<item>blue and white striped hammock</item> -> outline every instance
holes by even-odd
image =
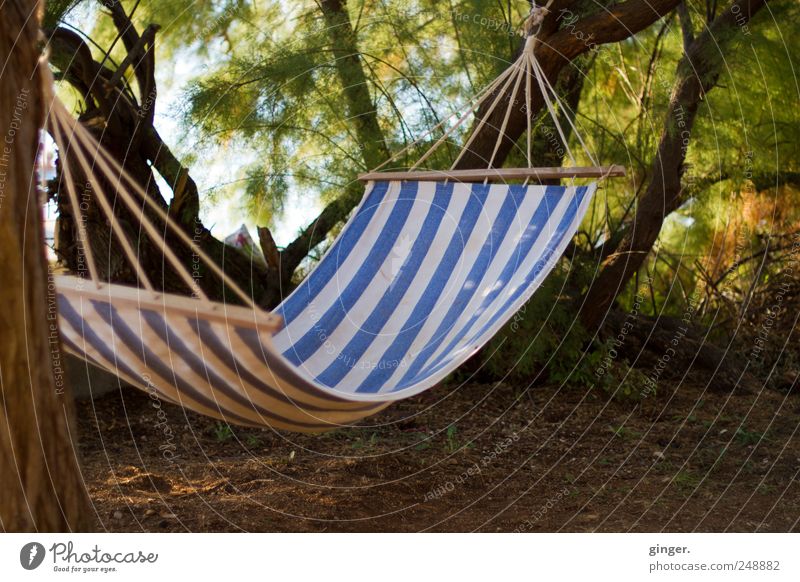
[[[597,185],[584,186],[466,183],[451,180],[458,172],[444,173],[438,182],[427,172],[370,175],[366,195],[338,238],[308,277],[272,314],[262,311],[210,260],[71,115],[54,98],[48,125],[63,156],[66,189],[73,209],[80,207],[67,158],[76,158],[143,288],[133,288],[100,282],[82,220],[76,220],[78,235],[88,263],[90,280],[65,275],[56,278],[62,339],[68,350],[157,397],[231,423],[315,433],[358,421],[397,401],[431,388],[484,346],[532,295],[557,262],[581,222]],[[567,142],[550,99],[557,96],[533,57],[533,35],[518,60],[484,91],[480,98],[415,165],[414,169],[482,104],[490,104],[473,135],[478,132],[508,89],[515,94],[525,80],[525,100],[530,106],[531,78],[535,78],[565,146]],[[157,292],[138,263],[136,252],[119,228],[112,206],[121,203],[138,216],[144,233],[161,245],[165,258],[195,295],[191,298]],[[232,289],[249,308],[211,302],[143,211],[148,207]],[[624,168],[572,168],[565,176],[599,177],[624,174]],[[505,177],[544,177],[531,168],[531,123],[528,119],[528,168],[506,171]],[[512,108],[510,100],[488,168],[492,166]],[[114,184],[113,201],[102,192],[101,183]]]
[[[305,281],[274,311],[285,321],[279,329],[274,319],[256,321],[250,309],[219,304],[217,314],[193,306],[187,298],[163,295],[156,300],[137,289],[105,284],[101,288],[76,277],[57,277],[62,339],[68,350],[150,393],[200,413],[233,423],[314,433],[357,421],[396,401],[431,388],[481,348],[531,296],[556,263],[580,223],[595,187],[407,182],[372,182],[362,203],[331,248]]]

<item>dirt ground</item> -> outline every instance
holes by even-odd
[[[720,393],[698,381],[662,389],[640,403],[619,401],[600,390],[547,386],[525,389],[509,385],[447,385],[398,404],[355,427],[315,436],[236,428],[166,405],[160,411],[146,394],[129,389],[79,404],[80,443],[85,475],[100,531],[258,531],[262,532],[375,531],[693,531],[800,531],[800,397],[798,390]]]

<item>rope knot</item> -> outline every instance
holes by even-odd
[[[537,34],[540,27],[546,17],[550,12],[549,7],[552,2],[548,2],[547,6],[539,6],[533,1],[529,15],[524,24],[524,29],[525,35],[529,37]]]

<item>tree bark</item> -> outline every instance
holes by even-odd
[[[666,217],[681,205],[684,199],[681,180],[685,170],[685,159],[699,105],[707,92],[713,89],[725,65],[725,51],[730,49],[737,33],[764,4],[767,0],[736,0],[699,35],[691,42],[678,66],[666,118],[657,153],[650,172],[650,182],[639,198],[633,223],[621,240],[615,251],[604,261],[601,272],[588,291],[581,314],[581,322],[590,330],[596,329],[627,282],[642,265],[652,249]]]
[[[77,448],[74,438],[72,402],[64,382],[62,354],[59,341],[54,287],[49,283],[42,234],[42,209],[35,166],[40,131],[44,118],[44,107],[38,62],[39,6],[37,0],[6,0],[0,4],[0,133],[0,261],[3,268],[3,284],[0,288],[0,495],[0,527],[6,531],[74,531],[87,529],[91,521],[87,498],[77,459]]]

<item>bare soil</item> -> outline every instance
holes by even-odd
[[[319,435],[301,435],[233,427],[151,400],[147,394],[128,389],[79,404],[79,432],[85,479],[94,506],[97,530],[130,531],[370,532],[375,531],[693,531],[800,531],[800,441],[798,434],[800,399],[797,390],[720,393],[698,381],[660,388],[658,393],[639,402],[618,400],[597,389],[549,386],[526,389],[504,384],[443,386],[398,404],[357,426]]]

